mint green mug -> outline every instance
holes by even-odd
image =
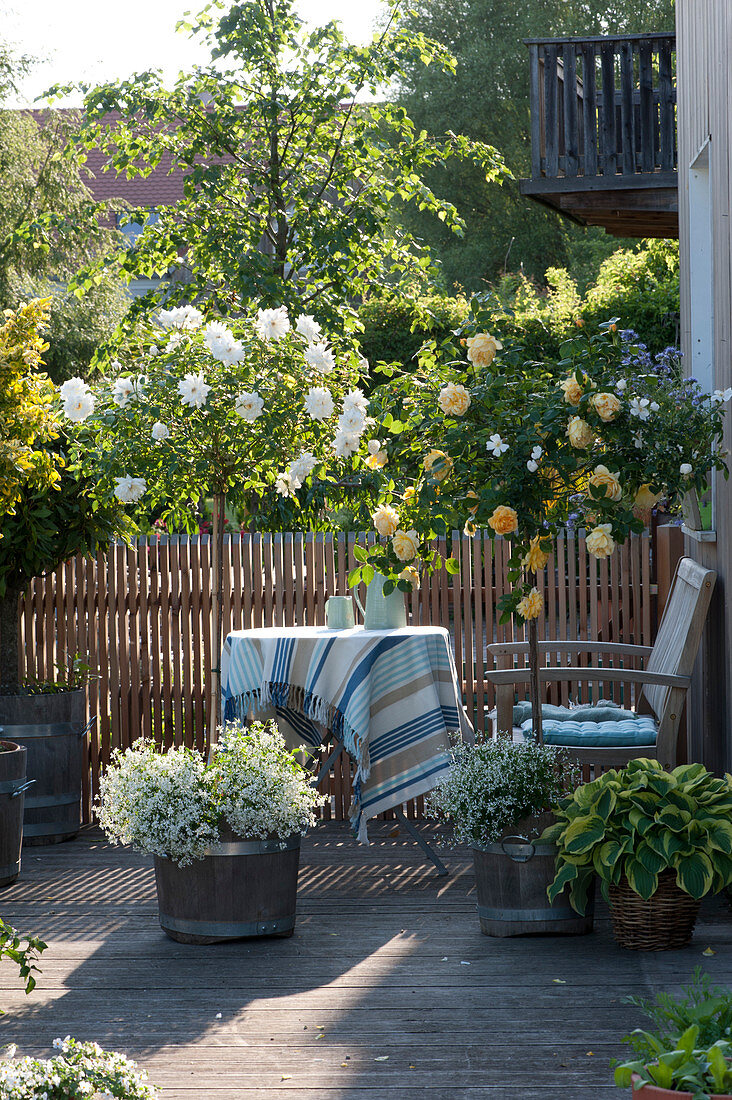
[[[353,602],[351,596],[332,596],[326,602],[326,624],[329,629],[349,629],[354,627],[355,621]]]

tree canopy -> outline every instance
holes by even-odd
[[[293,0],[245,0],[230,7],[212,3],[185,29],[206,39],[211,62],[165,89],[158,73],[148,72],[88,91],[85,102],[85,143],[106,148],[112,170],[140,176],[165,163],[186,173],[184,200],[161,210],[124,258],[122,268],[129,276],[163,274],[185,261],[188,283],[171,287],[180,298],[205,298],[223,311],[235,311],[241,302],[313,312],[326,324],[342,323],[344,304],[376,286],[429,271],[430,259],[391,214],[397,201],[436,217],[450,231],[462,232],[462,220],[455,207],[424,181],[425,174],[444,161],[468,161],[484,187],[503,176],[502,158],[494,149],[447,128],[436,141],[414,124],[401,105],[376,99],[409,68],[429,67],[448,73],[453,64],[448,48],[394,22],[401,0],[390,0],[388,22],[370,46],[348,44],[336,22],[310,30],[295,13]],[[130,216],[143,222],[144,211]]]
[[[400,25],[407,31],[424,34],[452,50],[458,64],[452,73],[410,63],[396,98],[418,127],[438,139],[450,128],[499,148],[516,179],[529,174],[530,161],[529,68],[525,38],[674,30],[674,0],[422,0],[415,0],[400,17]],[[401,214],[412,232],[429,244],[443,264],[446,284],[476,291],[507,268],[540,279],[549,266],[575,266],[573,258],[594,269],[618,244],[598,230],[582,230],[520,195],[516,182],[507,182],[502,189],[488,189],[470,166],[438,165],[428,177],[429,183],[453,203],[466,222],[465,240],[458,241],[409,209]]]

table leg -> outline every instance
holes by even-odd
[[[425,853],[437,869],[438,876],[447,876],[449,872],[432,847],[421,834],[417,828],[406,816],[400,806],[392,807],[394,814],[400,822]]]

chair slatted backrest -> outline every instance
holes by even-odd
[[[687,676],[691,674],[701,640],[702,632],[717,574],[686,556],[679,561],[673,583],[647,666],[648,671]],[[663,721],[673,688],[660,685],[645,685],[642,694],[659,721]]]

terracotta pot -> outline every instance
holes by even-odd
[[[646,1084],[641,1089],[636,1091],[631,1088],[631,1092],[634,1100],[693,1100],[693,1094],[686,1092],[682,1092],[670,1090],[653,1085]],[[732,1100],[730,1094],[715,1094],[711,1096],[711,1100]],[[638,1079],[634,1076],[634,1081]]]

